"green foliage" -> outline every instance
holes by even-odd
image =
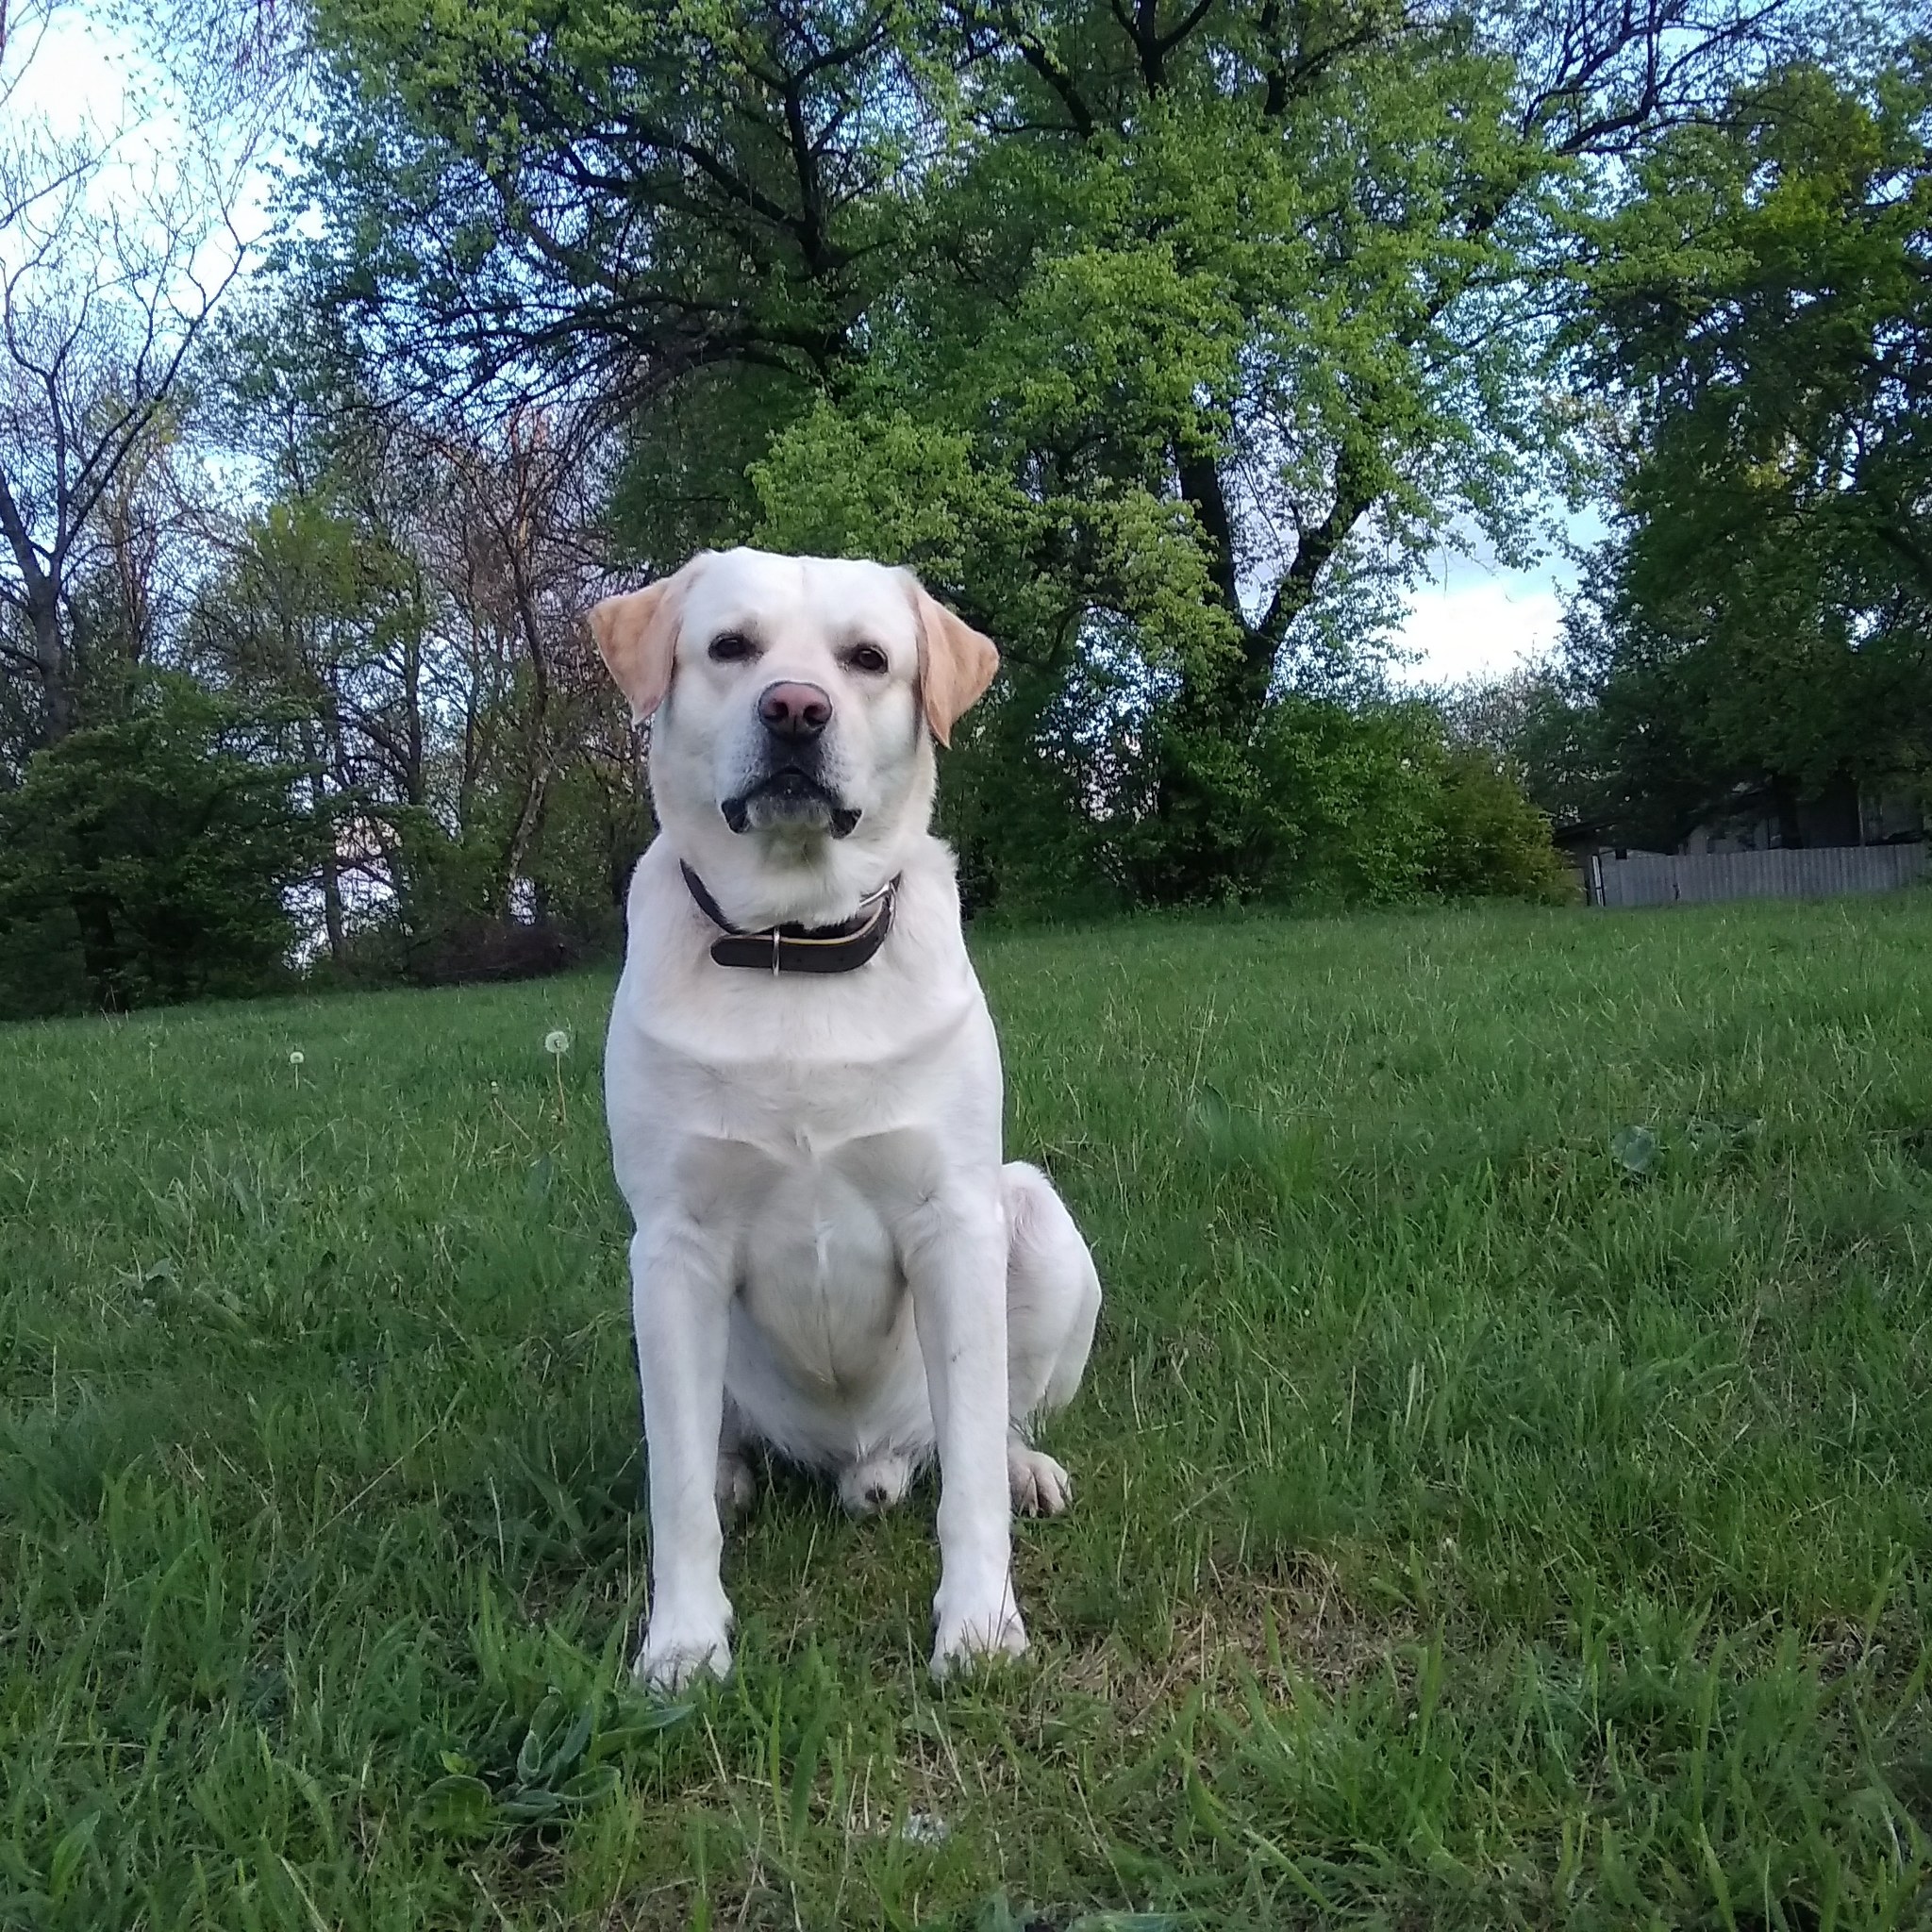
[[[780,435],[748,473],[759,508],[751,539],[763,547],[800,554],[880,558],[914,569],[936,590],[959,590],[969,575],[969,558],[984,571],[1028,508],[1008,484],[976,467],[969,436],[918,421],[904,409],[843,414],[823,402]]]
[[[616,943],[624,876],[650,827],[638,760],[583,625],[583,607],[602,582],[587,564],[591,529],[603,499],[583,481],[590,460],[580,422],[570,411],[515,410],[500,421],[397,404],[376,394],[381,374],[337,317],[291,307],[286,289],[252,314],[230,345],[224,375],[235,425],[277,488],[235,527],[188,614],[184,641],[203,676],[276,704],[288,750],[304,767],[309,813],[340,831],[318,854],[315,971],[351,981],[506,971],[519,956],[534,965]]]
[[[596,764],[580,759],[554,776],[546,792],[543,817],[527,863],[535,914],[580,942],[609,955],[621,950],[624,900],[633,863],[655,831],[648,798],[632,769],[621,774],[621,781]]]
[[[851,1522],[824,1487],[778,1467],[726,1545],[740,1674],[665,1711],[625,1687],[647,1561],[622,1206],[610,1184],[594,1050],[611,996],[608,974],[516,987],[264,1002],[7,1031],[0,1155],[0,1920],[42,1932],[417,1926],[1108,1927],[1107,1913],[1162,1915],[1193,1932],[1352,1926],[1917,1926],[1932,1880],[1926,1223],[1932,1218],[1932,895],[1701,908],[1642,918],[1501,906],[1315,919],[1162,917],[975,943],[1005,1047],[1010,1151],[1046,1160],[1094,1243],[1109,1294],[1086,1387],[1045,1437],[1077,1479],[1071,1516],[1017,1525],[1017,1586],[1038,1653],[1027,1667],[935,1693],[924,1667],[935,1569],[929,1486],[887,1518]]]
[[[1549,822],[1516,781],[1491,758],[1475,750],[1450,748],[1441,756],[1435,840],[1427,875],[1430,890],[1447,898],[1495,895],[1560,904],[1577,898],[1576,884],[1552,846]]]
[[[1663,142],[1640,172],[1641,195],[1598,229],[1591,288],[1599,370],[1628,395],[1637,438],[1622,480],[1624,522],[1595,626],[1579,630],[1579,658],[1601,697],[1599,729],[1617,818],[1674,837],[1747,783],[1815,797],[1836,780],[1914,788],[1932,766],[1932,675],[1924,647],[1932,617],[1932,298],[1923,264],[1932,241],[1932,70],[1921,46],[1867,85],[1837,80],[1815,67],[1794,66],[1740,92],[1721,125],[1684,130]]]
[[[1548,823],[1513,778],[1486,758],[1444,745],[1439,715],[1422,703],[1349,708],[1334,703],[1290,699],[1269,708],[1253,815],[1263,846],[1258,867],[1269,897],[1307,903],[1389,905],[1428,894],[1449,897],[1503,896],[1547,902],[1573,897],[1550,841]]]
[[[1343,705],[1335,701],[1284,695],[1265,708],[1248,747],[1227,758],[1227,767],[1188,802],[1226,816],[1176,841],[1171,814],[1180,807],[1134,791],[1106,756],[1107,732],[1073,734],[1056,742],[1056,755],[1018,769],[976,737],[948,761],[941,818],[961,850],[969,901],[1006,916],[1086,914],[1156,896],[1142,882],[1148,871],[1172,865],[1175,850],[1213,849],[1233,870],[1166,880],[1158,897],[1210,903],[1247,900],[1306,908],[1395,904],[1425,897],[1505,896],[1549,902],[1574,896],[1551,843],[1548,821],[1491,758],[1444,744],[1438,712],[1424,704]],[[1079,807],[1113,781],[1117,808],[1095,815]]]
[[[1007,916],[1090,914],[1114,905],[1259,898],[1279,903],[1386,903],[1429,891],[1548,897],[1557,880],[1545,825],[1507,778],[1479,775],[1442,757],[1434,714],[1422,707],[1360,705],[1284,693],[1261,705],[1240,737],[1174,723],[1159,693],[1238,652],[1187,517],[1148,491],[1112,499],[1104,527],[1089,504],[1034,501],[974,461],[974,438],[917,424],[907,411],[845,414],[822,407],[780,437],[751,476],[762,509],[754,538],[776,549],[902,559],[994,629],[1004,648],[998,703],[968,719],[945,765],[941,824],[960,849],[969,902]],[[1026,576],[1024,558],[1084,512],[1088,555],[1106,559],[1115,607],[1098,621],[1055,581]],[[1147,769],[1143,742],[1155,731],[1203,783],[1165,795]],[[997,606],[983,614],[974,601],[998,585]],[[1158,636],[1163,646],[1152,666],[1139,657]]]
[[[134,468],[61,598],[72,639],[121,637],[98,660],[171,662],[275,713],[317,828],[320,935],[335,969],[383,968],[537,918],[596,944],[611,939],[623,866],[648,824],[633,747],[579,622],[608,564],[662,572],[703,544],[753,541],[906,563],[1001,642],[1006,669],[951,758],[942,810],[973,904],[1010,916],[1201,902],[1377,903],[1433,891],[1545,891],[1548,864],[1509,784],[1563,811],[1606,770],[1662,823],[1758,761],[1793,785],[1918,773],[1932,703],[1917,657],[1924,558],[1924,58],[1876,70],[1861,23],[1821,34],[1820,0],[1675,0],[1664,8],[1400,8],[1380,0],[862,8],[847,1],[592,0],[532,8],[497,0],[316,0],[317,95],[306,192],[321,221],[282,236],[281,274],[200,371],[192,407],[250,461],[174,569],[193,608],[158,629]],[[1535,503],[1583,475],[1584,375],[1645,451],[1624,492],[1633,532],[1586,706],[1542,706],[1545,746],[1487,780],[1375,691],[1375,644],[1423,552],[1453,525],[1480,527],[1507,561],[1535,549]],[[14,622],[0,740],[40,729],[39,656]],[[87,717],[88,653],[48,692]],[[1857,87],[1788,57],[1842,50]]]
[[[286,897],[310,860],[314,829],[291,801],[300,774],[264,754],[262,721],[179,676],[151,675],[135,685],[123,720],[75,733],[33,756],[18,787],[0,792],[0,1017],[73,1011],[91,1006],[112,1009],[220,994],[259,991],[285,978],[295,934]]]
[[[1008,668],[972,749],[985,787],[1028,798],[1026,846],[1004,843],[974,807],[973,869],[1012,904],[1037,897],[1036,833],[1056,801],[1096,822],[1051,841],[1058,855],[1108,846],[1124,813],[1137,827],[1131,858],[1079,866],[1081,896],[1118,891],[1138,902],[1267,893],[1281,883],[1254,864],[1268,702],[1355,633],[1360,581],[1397,578],[1426,537],[1465,514],[1519,550],[1524,485],[1566,458],[1540,382],[1549,330],[1511,312],[1553,252],[1554,218],[1574,155],[1545,124],[1558,93],[1579,112],[1641,30],[1617,27],[1570,88],[1525,93],[1535,32],[1507,17],[1409,19],[1372,0],[1331,8],[978,9],[593,6],[555,16],[402,0],[324,0],[317,25],[333,64],[329,134],[317,154],[330,225],[309,266],[433,381],[547,367],[591,383],[626,425],[612,526],[632,558],[668,569],[700,544],[741,541],[908,563],[1001,641]],[[1074,721],[1099,704],[1112,743]]]
[[[1250,761],[1238,780],[1231,773],[1207,793],[1226,802],[1238,816],[1208,834],[1218,850],[1241,853],[1244,872],[1270,898],[1320,904],[1389,902],[1416,896],[1423,887],[1435,787],[1427,755],[1428,720],[1401,706],[1356,711],[1331,701],[1288,698],[1270,706],[1261,722]]]
[[[1560,825],[1588,820],[1602,808],[1602,774],[1597,766],[1598,734],[1591,693],[1560,661],[1533,662],[1499,679],[1474,681],[1441,692],[1436,699],[1450,747],[1482,756],[1513,779],[1541,810]]]

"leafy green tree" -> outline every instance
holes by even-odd
[[[341,828],[321,856],[322,921],[334,966],[357,976],[387,976],[427,951],[451,958],[487,928],[514,955],[509,926],[561,924],[573,941],[609,940],[625,864],[636,854],[641,793],[627,725],[617,719],[580,619],[600,574],[591,558],[597,447],[570,410],[521,408],[495,422],[426,401],[385,394],[380,363],[330,316],[291,306],[278,289],[230,336],[222,374],[225,425],[274,488],[267,500],[220,523],[221,562],[195,604],[184,641],[199,670],[226,688],[276,698],[313,793],[313,809]]]
[[[1932,759],[1932,55],[1917,44],[1867,85],[1794,65],[1739,93],[1720,124],[1680,131],[1642,164],[1638,198],[1596,231],[1590,273],[1597,367],[1621,400],[1629,442],[1620,482],[1624,523],[1595,611],[1578,623],[1574,656],[1597,692],[1597,727],[1618,820],[1655,840],[1671,840],[1745,787],[1764,787],[1796,843],[1797,804],[1846,780],[1894,788],[1924,786]]]
[[[1549,819],[1561,827],[1594,821],[1605,811],[1605,776],[1600,744],[1602,723],[1593,690],[1577,677],[1565,658],[1553,657],[1495,678],[1480,679],[1441,691],[1436,699],[1451,751],[1483,757]],[[1573,638],[1588,618],[1580,608],[1571,618]]]
[[[313,827],[292,801],[300,774],[265,754],[263,722],[175,674],[141,676],[120,723],[73,731],[32,758],[18,787],[0,792],[0,1018],[258,991],[285,977],[297,936],[289,899],[312,861]]]
[[[352,826],[380,826],[397,847],[386,805],[409,802],[409,771],[421,765],[421,729],[411,730],[413,691],[408,669],[421,657],[422,608],[418,575],[379,521],[365,514],[333,465],[289,493],[263,505],[230,533],[222,567],[203,588],[187,624],[187,648],[203,674],[236,697],[278,710],[288,754],[301,769],[308,816],[333,831],[319,846],[318,878],[325,941],[333,958],[344,958],[353,879],[345,882],[344,847],[358,843]]]
[[[1274,890],[1244,818],[1270,764],[1265,711],[1320,667],[1359,599],[1459,512],[1485,522],[1507,550],[1523,544],[1522,487],[1563,452],[1541,381],[1551,332],[1537,290],[1555,263],[1583,164],[1697,107],[1795,8],[1688,0],[1664,8],[1420,9],[1382,1],[861,6],[850,0],[442,7],[422,0],[320,0],[317,30],[333,65],[319,186],[332,223],[314,268],[384,349],[429,387],[586,389],[621,427],[629,458],[614,518],[635,560],[663,569],[699,543],[743,538],[910,561],[1003,641],[1009,670],[970,752],[1016,797],[1067,800],[1100,823],[1134,815],[1132,897],[1171,900]]]

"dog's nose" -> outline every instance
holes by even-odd
[[[759,719],[773,735],[784,740],[808,741],[820,736],[831,719],[833,708],[829,694],[820,687],[804,682],[775,682],[761,691],[758,706]]]

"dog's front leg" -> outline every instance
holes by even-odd
[[[1007,1464],[1006,1232],[995,1178],[983,1190],[943,1192],[927,1201],[904,1253],[935,1426],[941,1484],[937,1524],[941,1574],[935,1600],[937,1637],[931,1670],[939,1676],[979,1655],[1022,1655],[1028,1641],[1013,1593],[1010,1564],[1010,1502]]]
[[[715,1489],[721,1433],[730,1296],[730,1257],[693,1223],[668,1216],[639,1230],[630,1248],[634,1313],[645,1426],[651,1529],[651,1596],[645,1638],[633,1670],[638,1682],[654,1690],[674,1690],[700,1670],[728,1674],[731,1610],[721,1579],[722,1533]]]

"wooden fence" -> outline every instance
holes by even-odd
[[[1590,903],[1610,908],[1765,897],[1805,898],[1893,890],[1926,876],[1928,846],[1922,842],[1867,846],[1820,847],[1696,855],[1674,855],[1633,851],[1623,857],[1598,853],[1587,864]]]

